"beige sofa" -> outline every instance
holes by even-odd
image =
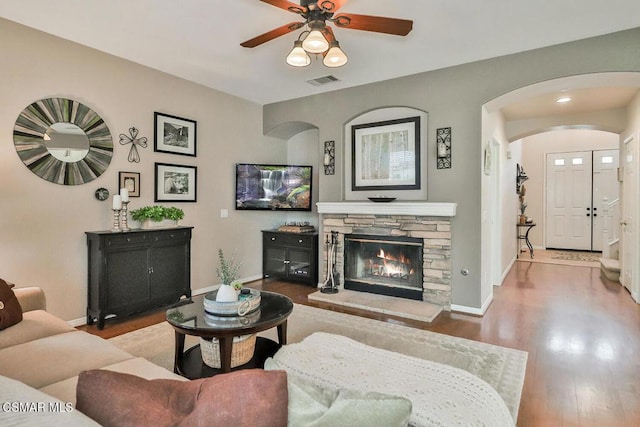
[[[387,426],[406,426],[411,412],[411,402],[406,399],[374,392],[329,391],[304,382],[296,382],[284,375],[284,382],[273,380],[277,377],[260,374],[261,370],[243,371],[188,383],[181,382],[187,380],[142,358],[132,356],[99,337],[77,330],[62,320],[46,312],[45,296],[41,288],[13,288],[23,310],[23,321],[0,331],[0,425],[41,426],[99,426],[92,419],[75,409],[78,376],[84,371],[81,383],[78,405],[88,410],[93,419],[106,420],[104,424],[121,425],[123,418],[133,425],[160,425],[152,416],[172,415],[176,402],[185,396],[193,404],[191,409],[178,405],[181,414],[194,417],[203,416],[209,425],[285,426],[287,417],[290,425],[334,426],[338,425]],[[143,384],[138,377],[149,379],[178,379],[185,390],[172,395],[163,394],[163,389],[178,389],[176,383]],[[136,375],[128,379],[114,374],[108,375],[104,370]],[[252,407],[255,420],[247,424],[246,419]],[[196,392],[188,393],[189,383]],[[261,400],[256,396],[270,396]]]
[[[93,422],[87,418],[79,422],[64,417],[65,411],[58,410],[66,406],[55,407],[32,411],[31,416],[6,402],[20,402],[24,399],[45,399],[40,394],[28,388],[39,390],[69,406],[75,405],[78,374],[83,371],[98,368],[133,374],[148,379],[163,378],[183,380],[185,379],[142,358],[135,357],[123,351],[101,338],[76,329],[64,321],[47,312],[45,295],[41,288],[32,287],[28,288],[13,288],[23,310],[23,321],[0,332],[0,404],[0,420],[14,412],[20,423],[27,423],[31,419],[34,425],[39,424],[43,412],[48,412],[47,425],[53,422],[51,416],[61,417],[61,425],[69,424],[83,425],[85,420],[88,426]],[[66,415],[82,416],[77,411],[69,410]]]

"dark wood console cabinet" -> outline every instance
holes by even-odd
[[[318,282],[318,271],[317,267],[318,251],[318,233],[294,233],[280,232],[276,230],[263,230],[263,278],[276,277],[283,279],[304,282],[316,287]]]
[[[98,329],[103,329],[105,318],[113,315],[117,318],[124,317],[177,303],[183,295],[187,299],[191,298],[190,275],[190,244],[193,227],[177,227],[168,229],[136,230],[115,233],[108,231],[86,232],[88,249],[88,293],[87,324],[92,325],[96,320]]]

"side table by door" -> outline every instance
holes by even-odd
[[[521,251],[520,240],[524,240],[529,250],[531,258],[533,259],[534,253],[533,247],[529,239],[529,233],[533,227],[537,225],[534,223],[526,223],[522,224],[518,223],[517,226],[517,256],[518,258]]]
[[[92,325],[96,320],[98,329],[103,329],[106,316],[124,317],[177,303],[183,296],[188,299],[191,297],[190,278],[190,242],[193,227],[178,227],[168,229],[142,230],[114,233],[110,231],[87,232],[88,258],[88,291],[87,324]]]

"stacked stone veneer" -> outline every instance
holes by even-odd
[[[451,218],[445,217],[431,217],[407,215],[323,214],[323,263],[321,268],[323,284],[326,279],[327,273],[328,248],[326,242],[331,240],[331,232],[338,232],[338,244],[336,250],[336,268],[340,275],[340,286],[344,287],[344,234],[365,234],[381,236],[397,236],[418,238],[423,239],[423,300],[441,306],[446,310],[450,310],[451,298]]]

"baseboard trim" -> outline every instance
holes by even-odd
[[[489,306],[493,300],[493,291],[481,306],[483,307],[479,308],[466,306],[454,304],[451,305],[451,311],[459,312],[467,314],[482,316],[485,314]]]

